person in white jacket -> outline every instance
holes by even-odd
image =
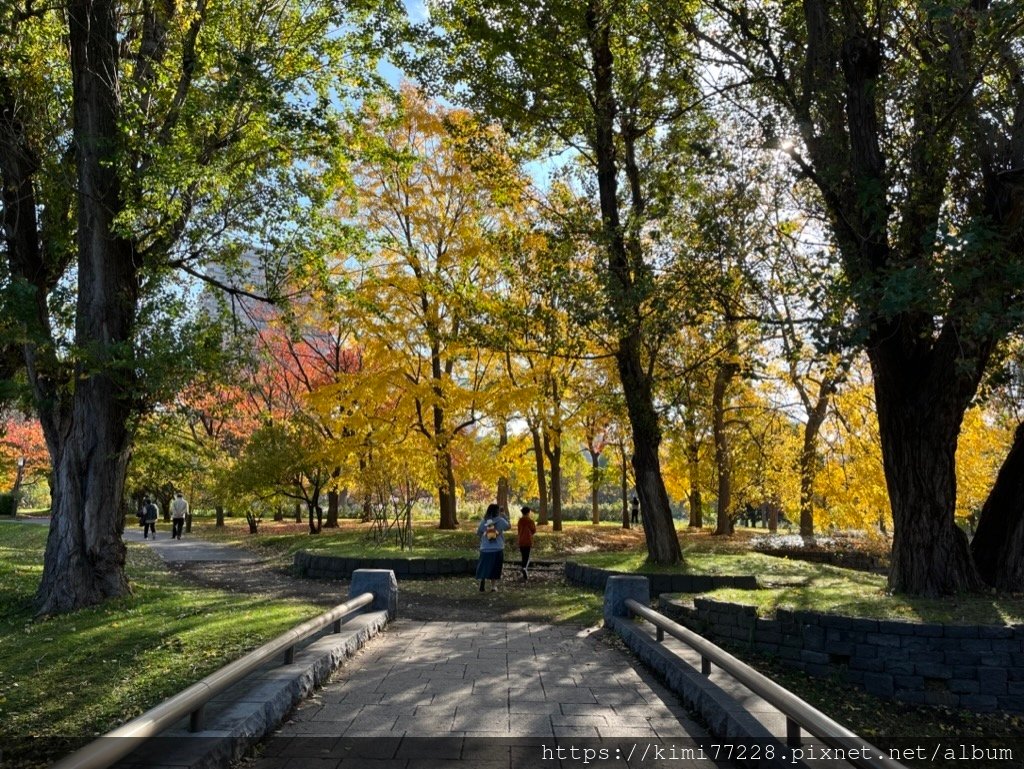
[[[189,510],[188,502],[184,498],[180,490],[175,496],[171,503],[170,507],[172,520],[172,539],[181,539],[184,523]]]

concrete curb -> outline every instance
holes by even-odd
[[[189,733],[187,719],[159,737],[140,743],[140,747],[116,766],[120,769],[221,769],[240,757],[281,724],[287,714],[316,688],[324,683],[335,669],[386,626],[388,619],[387,611],[371,611],[349,619],[337,634],[326,631],[301,650],[296,650],[293,664],[273,664],[262,668],[209,702],[206,709],[206,730]]]

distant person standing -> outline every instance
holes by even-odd
[[[144,504],[143,513],[144,538],[148,539],[151,530],[154,540],[156,537],[156,524],[158,517],[158,510],[157,506],[152,500],[147,497]]]
[[[520,568],[523,580],[528,579],[528,570],[530,562],[530,555],[536,530],[536,523],[531,517],[531,508],[524,505],[521,509],[521,517],[517,524],[517,543],[519,547],[521,555],[521,566]]]
[[[180,490],[175,496],[171,503],[172,531],[172,539],[181,539],[185,521],[189,511],[189,507],[188,503],[184,498]]]
[[[631,501],[631,522],[635,524],[639,523],[640,503],[638,496],[634,495]]]
[[[496,504],[489,504],[485,516],[478,526],[477,535],[480,541],[478,566],[476,572],[476,577],[480,582],[479,591],[484,592],[486,580],[491,580],[491,591],[497,591],[497,581],[501,579],[503,567],[504,542],[503,533],[511,528],[509,521],[501,515],[501,508]]]

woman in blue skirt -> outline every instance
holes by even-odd
[[[497,581],[502,577],[504,541],[503,533],[510,528],[510,523],[502,514],[501,508],[496,504],[489,504],[484,518],[480,523],[477,530],[477,534],[480,540],[480,554],[475,577],[480,581],[480,592],[485,591],[485,580],[491,580],[491,591],[497,591]]]

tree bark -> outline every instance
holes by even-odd
[[[700,490],[699,457],[700,446],[697,437],[695,426],[690,422],[687,426],[687,444],[686,448],[689,483],[690,487],[688,500],[689,508],[689,528],[698,529],[703,528],[703,503]]]
[[[450,452],[444,451],[439,456],[439,470],[445,482],[438,488],[438,495],[440,510],[440,519],[439,528],[446,530],[456,529],[458,525],[457,514],[456,482],[453,464],[453,459]]]
[[[508,477],[503,474],[498,480],[496,497],[497,503],[501,509],[508,511],[509,483]],[[508,432],[506,423],[503,418],[499,424],[499,452],[507,446],[508,442]]]
[[[731,448],[725,422],[726,394],[730,383],[739,370],[738,364],[733,361],[726,361],[719,366],[714,383],[712,396],[713,428],[716,466],[718,477],[717,522],[715,535],[731,535],[733,531],[733,521],[731,515],[731,497],[732,485],[731,481],[732,463]]]
[[[337,528],[339,515],[339,493],[334,490],[327,492],[328,506],[327,517],[324,525],[329,528]]]
[[[544,450],[550,470],[550,499],[552,531],[562,531],[561,467],[561,432],[545,428],[543,436]]]
[[[625,397],[634,445],[633,462],[637,492],[640,499],[649,559],[657,564],[675,564],[683,560],[660,468],[659,450],[661,434],[657,412],[654,407],[650,378],[641,359],[642,325],[640,314],[641,296],[633,278],[634,272],[644,270],[635,242],[632,260],[625,238],[620,217],[615,131],[618,110],[614,92],[614,59],[611,47],[609,10],[595,0],[587,8],[588,42],[593,61],[594,117],[593,147],[595,158],[603,234],[609,273],[608,289],[610,305],[619,334],[615,357]],[[640,202],[634,193],[634,214],[641,215]]]
[[[1012,446],[1000,469],[995,482],[983,506],[977,530],[971,544],[971,551],[980,577],[987,584],[997,589],[1012,592],[1024,592],[1024,423],[1016,428]]]
[[[132,245],[115,231],[115,220],[123,208],[119,176],[119,98],[116,5],[112,0],[71,0],[68,11],[77,183],[78,225],[76,234],[78,290],[75,342],[85,358],[77,364],[69,422],[57,437],[55,418],[46,416],[48,437],[55,470],[51,525],[44,560],[44,568],[35,603],[40,615],[63,613],[131,592],[124,571],[126,549],[122,541],[124,483],[130,448],[134,368],[129,360],[139,286]]]
[[[893,591],[932,596],[947,595],[980,588],[982,584],[971,557],[966,535],[955,523],[956,484],[955,451],[965,405],[952,382],[922,377],[920,371],[904,362],[895,367],[878,351],[871,351],[884,469],[894,522],[894,534],[888,587]]]
[[[628,471],[626,451],[624,441],[617,444],[619,449],[621,468],[620,486],[622,509],[622,527],[625,529],[631,529],[631,518],[629,509],[628,486]]]
[[[538,490],[539,507],[537,525],[541,526],[548,525],[549,521],[547,482],[542,441],[541,428],[531,425],[530,429],[533,443]]]
[[[592,472],[591,481],[592,521],[593,525],[600,525],[599,497],[601,476],[599,462],[600,458],[600,454],[591,451]]]

